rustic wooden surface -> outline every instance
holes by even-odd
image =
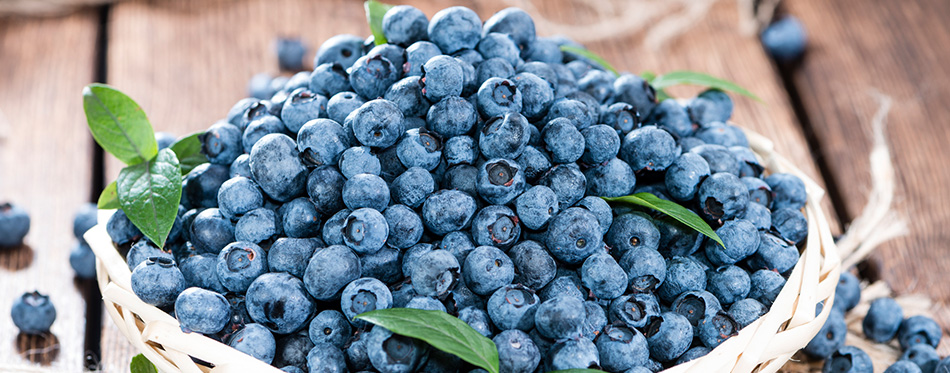
[[[77,208],[90,198],[93,141],[86,128],[79,95],[83,86],[91,81],[94,73],[94,56],[98,19],[95,12],[84,11],[67,17],[38,20],[0,20],[0,152],[0,200],[14,201],[29,211],[33,222],[24,248],[0,251],[0,371],[12,371],[33,365],[48,366],[51,371],[73,372],[82,369],[85,303],[73,281],[73,273],[68,262],[69,252],[77,242],[72,234],[72,218]],[[59,313],[49,335],[40,337],[18,335],[9,315],[12,302],[23,293],[35,290],[48,295]]]
[[[811,42],[806,60],[790,81],[802,104],[804,120],[799,121],[777,67],[768,60],[756,38],[739,33],[736,2],[720,0],[694,25],[656,50],[643,45],[650,33],[637,29],[585,43],[621,70],[662,72],[683,69],[702,71],[734,81],[759,95],[765,104],[737,97],[734,121],[772,138],[779,150],[821,183],[820,167],[832,175],[842,212],[824,204],[837,234],[841,232],[838,215],[845,223],[859,213],[870,190],[867,159],[870,141],[869,120],[878,106],[869,92],[875,90],[895,98],[888,134],[898,172],[898,207],[910,223],[911,235],[887,244],[871,259],[879,274],[901,293],[924,292],[939,301],[950,301],[950,287],[943,286],[950,260],[943,255],[947,234],[941,228],[950,222],[950,199],[940,186],[950,183],[948,166],[950,132],[945,125],[950,97],[950,68],[944,62],[950,35],[945,24],[950,8],[938,0],[909,4],[878,0],[874,7],[849,1],[791,0],[785,7],[805,23]],[[28,243],[33,247],[31,265],[23,264],[31,252],[21,251],[0,257],[0,278],[6,285],[0,289],[0,310],[7,309],[15,293],[47,286],[61,315],[53,327],[62,349],[50,367],[57,371],[76,371],[82,366],[82,305],[66,260],[72,241],[69,223],[75,208],[90,197],[92,156],[78,95],[81,86],[95,79],[95,40],[100,12],[88,11],[70,17],[16,21],[0,20],[0,171],[0,198],[18,201],[31,210],[34,223]],[[225,115],[232,104],[245,95],[247,79],[257,72],[278,73],[272,44],[276,36],[301,36],[314,50],[322,40],[339,33],[368,34],[361,0],[306,1],[224,0],[202,1],[127,1],[108,7],[105,80],[135,98],[148,114],[156,130],[181,135],[204,129]],[[417,6],[429,16],[450,5],[468,5],[484,18],[507,6],[519,6],[548,21],[539,25],[539,36],[602,22],[604,17],[625,15],[626,2],[594,3],[581,0],[414,0],[399,2]],[[103,371],[126,371],[134,351],[108,321],[102,331]],[[0,366],[28,362],[12,348],[19,341],[7,332],[15,328],[0,316]],[[104,173],[111,181],[118,173],[119,163],[107,156]],[[802,123],[813,129],[818,152],[811,153]],[[950,325],[950,311],[945,306],[936,310],[944,325]],[[674,95],[695,95],[696,88],[678,88]],[[599,12],[592,5],[611,7],[609,12]]]

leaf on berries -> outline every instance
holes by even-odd
[[[138,104],[128,96],[114,88],[104,84],[94,83],[83,88],[83,105],[89,127],[97,143],[105,150],[128,165],[133,165],[152,159],[159,152],[153,129],[144,112]]]
[[[674,202],[662,199],[650,193],[643,192],[626,196],[618,197],[602,197],[609,202],[619,202],[628,203],[649,208],[665,214],[689,227],[710,238],[721,245],[725,246],[721,239],[715,232],[702,218],[692,211]]]
[[[165,241],[177,216],[182,190],[182,178],[179,163],[173,151],[169,149],[162,149],[155,158],[135,165],[129,166],[121,170],[117,182],[118,199],[121,207],[133,224],[141,230],[143,234],[159,247],[164,247]]]
[[[394,6],[374,0],[370,0],[365,2],[364,3],[364,7],[370,29],[373,35],[375,45],[380,45],[385,44],[388,42],[383,31],[382,22],[386,12]]]

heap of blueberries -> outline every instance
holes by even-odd
[[[885,370],[885,373],[921,373],[950,372],[950,358],[941,359],[935,349],[938,345],[942,336],[942,329],[932,318],[921,315],[905,317],[902,307],[892,298],[884,297],[873,300],[861,324],[864,336],[872,342],[886,344],[896,339],[903,353],[899,359]],[[835,300],[826,322],[816,335],[801,351],[812,358],[824,360],[823,372],[873,373],[874,369],[871,358],[866,352],[855,346],[845,345],[848,329],[845,319],[845,313],[853,309],[860,302],[861,292],[859,280],[849,272],[843,272],[836,287]],[[819,305],[815,313],[821,312],[823,306]]]
[[[702,356],[768,311],[800,256],[798,246],[807,237],[805,184],[794,175],[777,173],[765,175],[742,130],[728,123],[734,104],[724,92],[710,89],[689,100],[658,100],[653,87],[636,74],[614,75],[587,58],[560,50],[561,45],[578,45],[564,38],[537,37],[531,16],[518,8],[503,9],[483,23],[472,9],[456,6],[439,11],[430,20],[417,8],[397,5],[386,13],[382,26],[388,43],[378,45],[353,35],[336,35],[318,49],[312,70],[266,85],[275,89],[241,100],[200,138],[209,163],[197,167],[184,178],[181,206],[166,248],[153,247],[119,210],[106,225],[114,243],[127,254],[134,292],[144,301],[175,314],[184,330],[209,336],[288,372],[468,372],[474,368],[423,343],[353,319],[362,312],[397,307],[444,311],[464,321],[497,345],[502,372],[528,372],[593,367],[612,372],[653,372]],[[645,191],[693,210],[715,228],[725,247],[656,211],[608,203],[600,197],[617,197]]]

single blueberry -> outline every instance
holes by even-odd
[[[244,242],[238,241],[228,245],[219,253],[215,270],[218,277],[224,287],[230,291],[242,293],[246,291],[248,287],[256,278],[267,271],[267,265],[264,250],[259,246],[250,242]]]
[[[181,272],[172,259],[164,257],[152,257],[137,265],[131,274],[131,286],[134,293],[144,302],[157,307],[164,307],[173,304],[178,296],[186,287],[186,282]]]

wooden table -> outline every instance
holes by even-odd
[[[134,351],[107,320],[86,319],[83,291],[91,285],[73,281],[67,258],[73,244],[70,220],[80,204],[95,197],[105,181],[114,179],[119,169],[117,162],[102,155],[87,132],[80,99],[81,86],[99,80],[119,87],[143,105],[156,129],[180,135],[209,127],[245,94],[246,80],[256,72],[277,72],[271,44],[277,35],[300,35],[313,47],[335,33],[368,34],[361,1],[251,0],[174,1],[124,2],[50,18],[0,18],[0,199],[15,201],[30,210],[33,221],[27,248],[0,254],[0,312],[8,310],[14,296],[35,288],[50,294],[60,314],[52,329],[57,341],[41,341],[17,336],[9,317],[0,317],[0,368],[45,368],[51,371],[81,371],[88,351],[105,371],[126,371]],[[736,2],[714,0],[707,15],[659,49],[644,47],[645,31],[623,32],[587,44],[622,70],[662,72],[688,68],[727,78],[757,93],[764,104],[737,97],[734,120],[774,139],[777,148],[827,188],[831,199],[826,208],[838,234],[862,210],[870,190],[868,155],[871,143],[870,120],[878,108],[873,91],[894,97],[887,134],[898,176],[896,207],[909,224],[910,235],[885,243],[862,267],[864,275],[885,280],[899,293],[925,293],[938,303],[934,311],[943,325],[950,326],[947,243],[950,239],[950,196],[945,190],[950,181],[950,114],[950,48],[949,4],[940,0],[914,2],[796,0],[785,3],[784,10],[801,18],[810,35],[808,56],[800,66],[776,66],[766,56],[756,38],[739,33]],[[506,6],[520,6],[548,21],[539,23],[540,36],[595,23],[603,17],[622,17],[627,9],[622,1],[597,6],[614,7],[600,13],[584,0],[491,0],[429,1],[407,0],[430,16],[439,9],[458,4],[469,6],[485,18]],[[673,94],[692,95],[697,89],[679,87]],[[43,364],[30,364],[30,355]],[[944,342],[941,354],[950,352]]]

